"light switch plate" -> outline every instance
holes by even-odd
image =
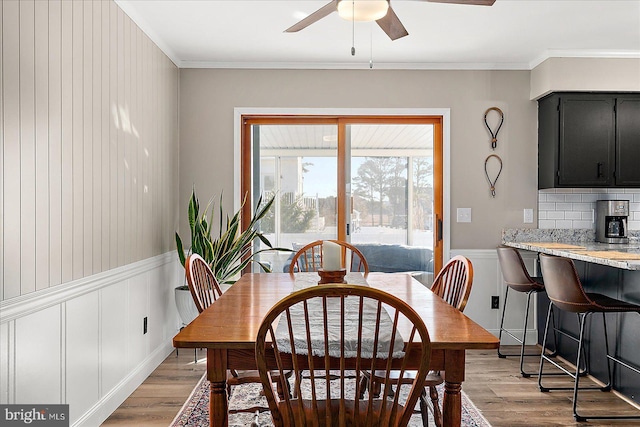
[[[460,223],[468,223],[472,222],[471,215],[471,208],[457,208],[457,222]]]
[[[524,223],[533,223],[533,209],[529,209],[525,208],[524,211]]]

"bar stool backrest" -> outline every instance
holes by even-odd
[[[563,310],[571,312],[582,313],[589,311],[595,306],[594,302],[587,296],[583,288],[573,262],[571,259],[562,257],[540,254],[540,260],[542,273],[545,280],[545,285],[548,297],[554,305]]]
[[[505,246],[499,246],[497,249],[498,258],[504,280],[507,285],[516,291],[521,292],[527,292],[531,290],[532,286],[541,285],[540,283],[533,279],[531,277],[528,272],[521,256],[517,249]]]

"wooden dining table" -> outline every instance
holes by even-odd
[[[226,379],[228,369],[244,370],[256,369],[255,344],[257,331],[266,313],[280,300],[295,290],[296,283],[295,276],[287,273],[250,273],[244,275],[224,293],[221,297],[174,337],[173,343],[176,348],[207,348],[207,378],[210,382],[210,426],[228,426],[228,400]],[[418,312],[428,329],[432,348],[430,369],[443,371],[444,380],[443,419],[445,427],[458,427],[461,423],[461,386],[465,376],[465,351],[476,349],[497,349],[499,342],[496,337],[440,298],[408,274],[398,273],[370,273],[366,280],[369,286],[388,292],[405,301]],[[409,369],[417,367],[417,361],[408,365]]]

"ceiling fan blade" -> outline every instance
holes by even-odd
[[[376,21],[382,30],[389,36],[391,40],[395,40],[408,35],[407,31],[391,7],[389,6],[388,12],[384,17],[379,19]]]
[[[475,5],[492,6],[495,2],[495,0],[426,0],[430,2],[445,3],[462,4],[469,5]]]
[[[284,31],[287,32],[296,32],[301,30],[321,19],[325,17],[331,13],[337,10],[337,4],[338,0],[332,0],[331,2],[309,15],[305,18],[300,21]]]

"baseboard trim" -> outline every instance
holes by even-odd
[[[146,358],[137,368],[132,371],[115,387],[106,394],[71,426],[73,427],[92,427],[101,425],[145,380],[171,353],[174,349],[172,345],[172,339],[169,339]]]

